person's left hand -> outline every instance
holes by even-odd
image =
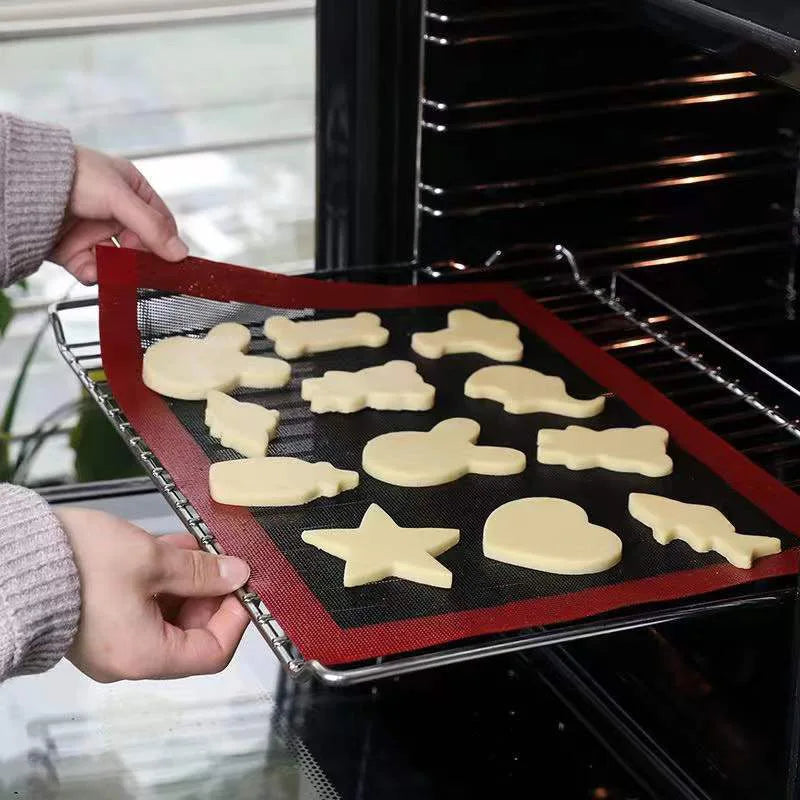
[[[97,280],[96,244],[112,244],[111,237],[116,235],[121,246],[149,250],[168,261],[180,261],[188,255],[188,249],[179,236],[175,219],[163,201],[132,163],[122,158],[114,158],[93,150],[77,147],[74,179],[67,210],[60,234],[49,259],[63,266],[82,283],[91,284]]]

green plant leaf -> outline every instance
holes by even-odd
[[[8,296],[0,289],[0,336],[4,335],[5,332],[14,314],[14,311]]]
[[[87,395],[83,401],[78,421],[70,437],[70,443],[75,455],[75,473],[78,482],[86,482],[133,477],[143,474],[143,468],[114,428],[96,404]]]

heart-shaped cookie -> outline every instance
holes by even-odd
[[[587,513],[578,505],[562,499],[538,497],[518,499],[502,505],[491,514],[485,523],[483,542],[484,555],[489,558],[522,567],[560,574],[584,574],[600,572],[612,567],[620,561],[622,553],[622,542],[616,534],[605,528],[589,523]]]

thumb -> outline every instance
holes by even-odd
[[[124,181],[120,181],[110,199],[111,212],[116,220],[138,237],[141,242],[152,252],[168,261],[177,261],[186,257],[188,253],[187,247],[179,237],[174,220],[164,215],[141,199]]]
[[[167,546],[160,549],[158,556],[160,564],[156,572],[157,577],[152,588],[156,591],[186,597],[217,597],[227,595],[244,585],[249,577],[250,569],[244,561],[235,557],[217,556],[197,550],[186,550],[171,546]]]

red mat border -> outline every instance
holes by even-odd
[[[348,629],[340,629],[247,509],[217,505],[210,497],[207,478],[210,461],[162,400],[141,382],[141,345],[137,326],[136,289],[147,288],[207,298],[287,308],[354,310],[495,302],[601,384],[615,393],[642,417],[669,430],[673,440],[787,530],[800,537],[800,497],[679,408],[656,389],[517,288],[503,284],[473,284],[414,287],[325,282],[316,279],[289,277],[191,258],[176,265],[135,250],[98,247],[101,346],[104,366],[114,396],[136,431],[147,442],[228,553],[239,555],[252,565],[251,585],[305,657],[333,665],[410,651],[470,637],[580,619],[634,604],[672,600],[798,572],[798,550],[759,560],[754,568],[745,572],[729,565],[716,565],[567,594],[515,602],[499,606]]]

